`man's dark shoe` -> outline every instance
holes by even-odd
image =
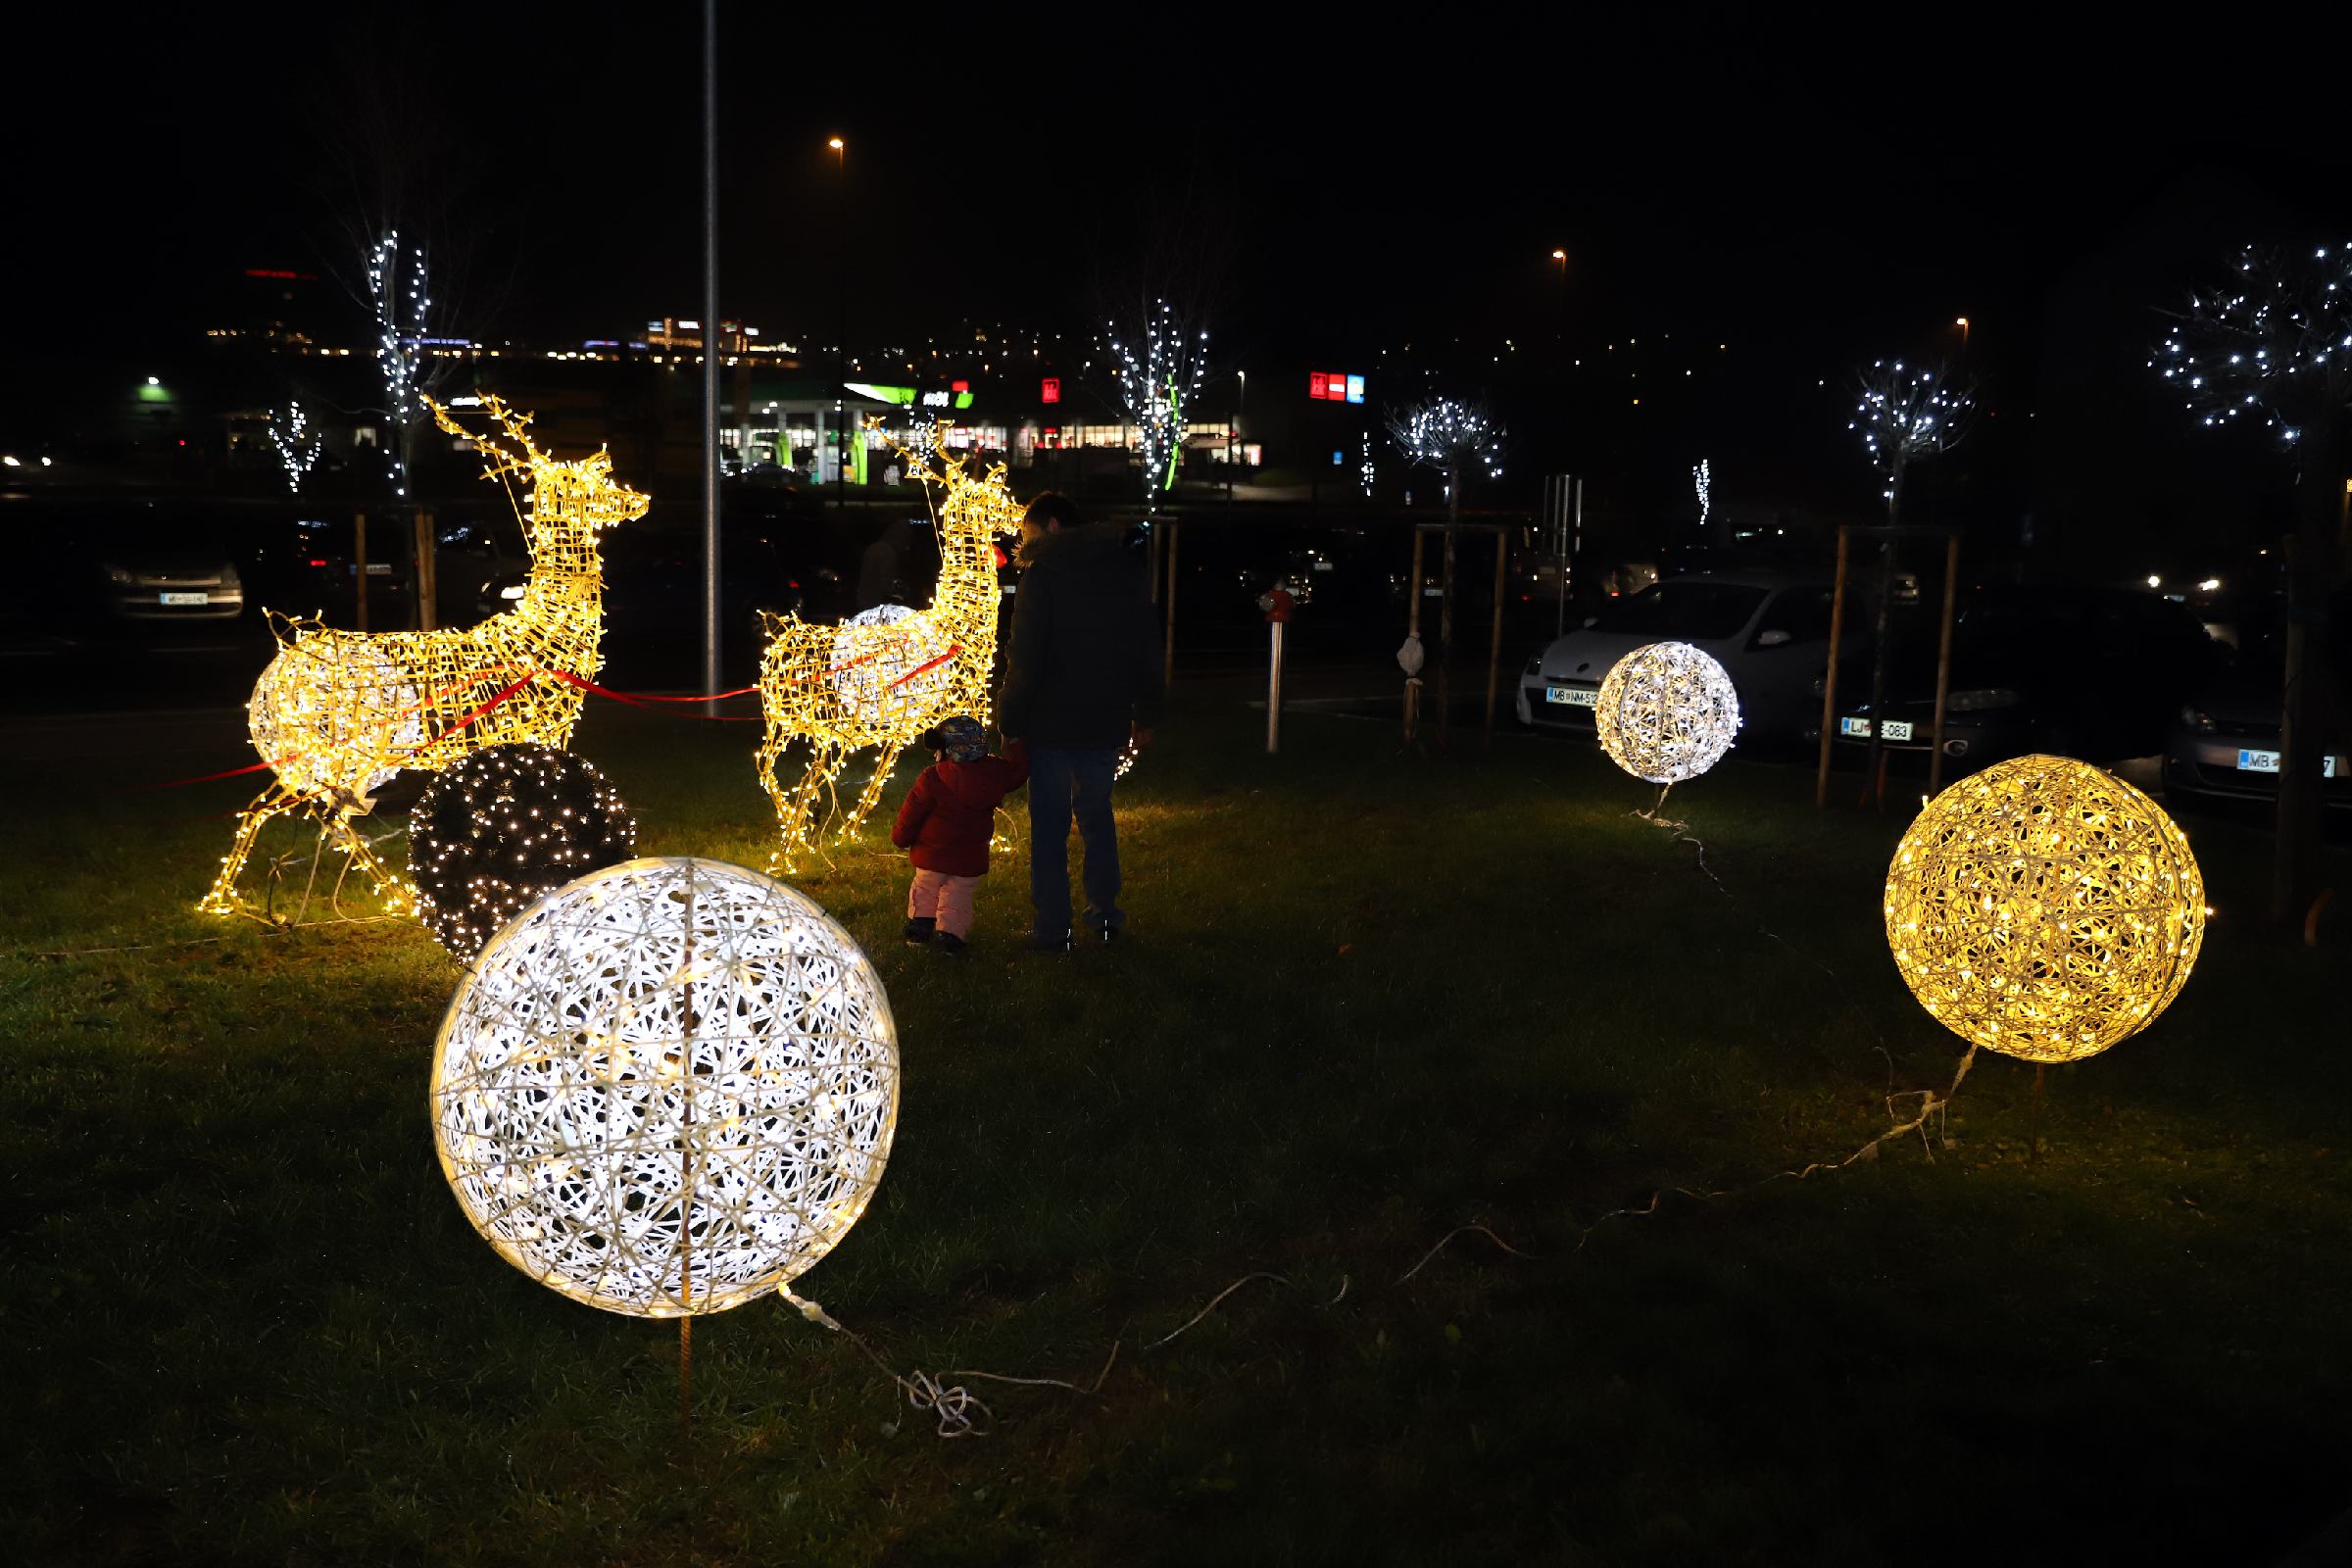
[[[935,932],[936,917],[914,917],[908,919],[904,930],[905,941],[910,946],[925,946],[931,942]]]
[[[968,945],[964,939],[945,931],[938,931],[930,938],[930,946],[936,951],[949,957],[961,958],[968,956]]]
[[[1064,929],[1058,936],[1042,932],[1033,934],[1030,943],[1031,950],[1042,952],[1066,953],[1072,950],[1072,933]]]

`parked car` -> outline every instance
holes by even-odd
[[[527,546],[520,527],[510,515],[488,514],[440,518],[436,525],[434,569],[436,613],[441,626],[465,626],[504,610],[519,599],[519,583],[529,564]]]
[[[111,618],[120,622],[213,622],[236,619],[244,612],[244,584],[229,551],[202,525],[159,510],[111,520],[101,528],[95,565],[103,580],[102,600]]]
[[[366,563],[355,562],[354,519],[348,514],[301,517],[291,523],[291,548],[273,544],[262,564],[268,569],[263,602],[270,609],[300,614],[319,613],[332,625],[355,625],[363,564],[370,630],[406,629],[416,623],[416,609],[412,583],[415,550],[414,525],[407,515],[385,513],[370,515],[366,534]]]
[[[2282,666],[2274,662],[2241,661],[2194,687],[2174,716],[2165,740],[2163,775],[2168,797],[2193,801],[2275,800],[2281,762]],[[2323,762],[2324,797],[2331,808],[2352,809],[2352,735],[2329,733]]]
[[[2082,585],[1998,586],[1972,594],[1955,618],[1943,743],[1944,754],[1966,770],[2035,751],[2102,761],[2154,755],[2162,747],[2168,722],[2193,686],[2221,669],[2222,650],[2187,608],[2149,593]],[[1891,750],[1925,753],[1933,744],[1936,649],[1934,627],[1921,623],[1889,644],[1885,744]],[[1840,662],[1838,743],[1866,746],[1873,728],[1867,662]]]
[[[1726,569],[1673,577],[1603,605],[1583,626],[1554,641],[1526,662],[1519,684],[1516,709],[1521,723],[1590,735],[1594,732],[1593,708],[1601,682],[1617,661],[1638,647],[1661,641],[1686,642],[1715,657],[1733,680],[1741,708],[1743,737],[1794,740],[1819,716],[1818,680],[1826,668],[1834,585],[1824,576],[1776,570]]]

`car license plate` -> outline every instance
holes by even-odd
[[[1555,686],[1548,686],[1546,690],[1546,702],[1553,704],[1591,708],[1596,706],[1597,690],[1589,688]]]
[[[164,591],[159,594],[160,603],[165,606],[205,606],[209,604],[210,598],[209,593],[201,591]]]
[[[1871,722],[1868,718],[1850,717],[1840,717],[1839,724],[1839,731],[1841,735],[1867,738],[1871,732]]]
[[[1889,741],[1904,742],[1911,740],[1913,735],[1913,725],[1910,721],[1888,720],[1885,727],[1885,738]]]
[[[2273,751],[2252,749],[2241,749],[2238,754],[2237,768],[2242,771],[2277,773],[2280,770],[2281,754]],[[2330,755],[2323,760],[2323,778],[2331,779],[2338,776],[2341,766],[2347,760]]]

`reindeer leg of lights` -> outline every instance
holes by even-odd
[[[890,781],[905,748],[905,742],[894,740],[885,743],[875,759],[871,775],[846,819],[842,823],[837,836],[844,840],[852,839],[878,803],[882,793]]]
[[[221,857],[214,884],[197,907],[200,912],[219,915],[234,914],[241,907],[233,893],[236,876],[247,860],[263,828],[273,818],[291,809],[293,802],[282,784],[274,782],[239,813],[239,825],[229,853]]]
[[[348,918],[340,908],[339,896],[345,875],[356,868],[368,878],[370,886],[382,897],[387,914],[405,916],[418,913],[416,891],[378,858],[370,842],[353,826],[354,811],[344,810],[333,819],[334,833],[346,858],[329,902],[338,918]]]

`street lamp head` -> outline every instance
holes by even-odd
[[[836,136],[828,139],[828,149],[840,152],[844,150],[845,144],[843,138]]]
[[[1567,258],[1565,250],[1560,248],[1556,248],[1551,254],[1552,259],[1563,263]]]
[[[1969,318],[1964,316],[1956,318],[1955,324],[1964,329],[1970,325]]]

